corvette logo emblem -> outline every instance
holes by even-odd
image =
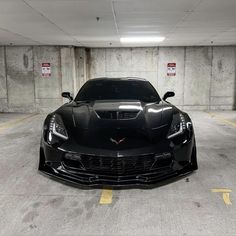
[[[125,141],[126,138],[123,138],[119,140],[116,140],[112,138],[110,138],[110,141],[116,144],[117,145],[118,145],[124,141]]]

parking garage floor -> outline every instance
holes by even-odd
[[[53,180],[37,172],[39,145],[42,123],[45,115],[13,114],[0,114],[0,235],[143,235],[236,235],[236,112],[190,112],[194,123],[197,141],[199,169],[197,172],[161,185],[152,189],[140,189],[112,190],[108,191],[100,189],[83,189]]]

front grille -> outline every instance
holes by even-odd
[[[85,170],[91,173],[117,175],[140,174],[145,173],[165,167],[170,167],[172,161],[171,154],[165,154],[156,156],[154,154],[137,156],[114,157],[102,156],[85,155],[85,154],[80,155],[76,158],[64,158],[64,163],[67,167],[75,169]]]
[[[96,111],[96,112],[100,119],[104,119],[117,120],[122,120],[133,119],[137,117],[138,113],[138,111]]]

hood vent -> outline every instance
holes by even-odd
[[[124,120],[135,119],[138,115],[139,111],[96,111],[97,114],[100,119],[117,120]]]

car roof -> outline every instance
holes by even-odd
[[[146,79],[137,77],[113,77],[115,78],[109,77],[98,77],[100,78],[95,78],[88,80],[91,81],[108,81],[106,80],[113,81],[131,81],[129,80],[134,81],[147,81]]]

